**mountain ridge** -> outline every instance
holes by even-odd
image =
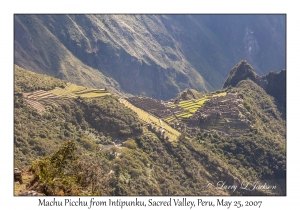
[[[15,63],[22,67],[63,79],[76,84],[91,87],[101,88],[105,86],[117,92],[123,92],[135,95],[142,95],[167,100],[173,98],[186,88],[194,89],[198,91],[207,92],[221,88],[223,82],[228,74],[227,70],[235,63],[244,58],[250,61],[260,76],[270,69],[285,68],[285,35],[283,31],[285,24],[285,16],[261,15],[238,15],[234,16],[226,15],[21,15],[15,14],[14,19],[15,35],[14,39],[15,49]],[[265,35],[271,38],[266,40]]]
[[[262,76],[257,75],[252,67],[246,60],[242,60],[232,68],[229,75],[224,84],[222,88],[230,87],[228,86],[236,87],[240,81],[248,79],[252,80],[254,82],[266,91],[270,95],[274,97],[278,106],[284,117],[285,117],[286,103],[286,70],[284,69],[279,72],[271,71],[266,75]]]

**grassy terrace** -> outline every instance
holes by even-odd
[[[131,109],[138,114],[138,117],[144,122],[148,124],[152,122],[153,123],[154,123],[156,127],[164,127],[166,132],[166,136],[168,136],[170,141],[177,141],[177,139],[180,135],[181,133],[174,129],[164,122],[156,117],[148,113],[143,110],[136,107],[130,103],[126,100],[124,99],[119,100],[127,107]]]
[[[67,87],[63,88],[58,88],[58,87],[53,90],[52,90],[48,92],[58,96],[72,98],[76,98],[80,96],[80,97],[87,98],[101,97],[106,95],[110,95],[110,93],[102,89],[93,89],[87,88],[73,84],[69,84]]]
[[[194,114],[192,114],[188,112],[185,112],[175,115],[179,118],[186,119],[192,116]]]
[[[186,119],[192,116],[199,108],[203,107],[204,103],[214,97],[226,96],[226,92],[220,92],[222,93],[213,94],[199,99],[193,100],[186,100],[180,101],[178,105],[172,104],[168,104],[167,106],[171,108],[176,108],[174,107],[178,106],[184,109],[184,112],[182,112],[178,114],[176,114],[176,117],[180,119]],[[173,122],[171,121],[175,120],[175,117],[171,116],[172,117],[165,118],[164,121],[168,123]]]
[[[164,121],[166,121],[168,123],[172,122],[172,121],[176,119],[172,116],[171,117],[165,118]]]
[[[53,100],[66,98],[75,98],[79,97],[86,98],[92,98],[101,97],[106,95],[110,95],[110,93],[103,89],[95,89],[87,88],[73,84],[69,84],[64,88],[56,87],[55,89],[47,91],[41,90],[39,90],[31,92],[24,93],[23,95],[26,100],[26,103],[32,107],[38,110],[38,113],[43,114],[45,107],[41,104],[39,102],[47,100],[47,104],[51,104],[55,106],[58,106],[53,101]]]
[[[164,127],[166,131],[166,135],[169,137],[170,141],[176,141],[180,134],[181,133],[171,127],[167,124],[175,120],[176,118],[181,119],[186,119],[192,116],[199,108],[203,107],[204,103],[209,100],[213,97],[217,97],[224,96],[226,95],[226,91],[221,93],[215,94],[208,96],[195,100],[187,100],[181,101],[178,105],[172,104],[168,104],[167,106],[171,108],[176,108],[174,107],[178,106],[184,109],[184,112],[179,113],[174,116],[168,117],[163,119],[163,121],[156,117],[148,113],[143,110],[136,107],[127,101],[128,100],[122,99],[120,100],[124,105],[131,109],[138,114],[138,117],[144,122],[148,124],[150,123],[154,123],[156,127]],[[82,91],[79,93],[84,93],[87,91]]]
[[[215,97],[226,96],[227,93],[226,92],[222,92],[217,94],[212,95],[212,97]]]
[[[191,100],[181,101],[179,104],[180,107],[184,109],[185,112],[177,115],[175,116],[180,117],[187,118],[191,116],[200,108],[202,107],[205,101],[209,100],[209,98],[207,97],[202,98],[197,100]]]
[[[184,112],[194,113],[200,108],[203,106],[206,101],[210,100],[211,97],[215,97],[226,96],[226,92],[221,92],[223,93],[214,94],[210,96],[206,96],[202,98],[195,100],[185,100],[180,102],[179,105],[181,107],[186,111]]]

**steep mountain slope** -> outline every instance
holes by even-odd
[[[248,64],[246,60],[242,60],[232,68],[229,75],[224,84],[223,87],[224,88],[231,86],[235,87],[239,82],[243,80],[250,79],[253,81],[256,81],[258,77],[258,76],[255,72],[250,64]]]
[[[278,106],[278,108],[284,115],[285,118],[286,106],[286,70],[284,69],[279,72],[272,71],[266,75],[261,78],[261,80],[260,84],[262,84],[261,86],[265,89],[268,94],[272,96],[276,99],[276,103]]]
[[[81,85],[83,84],[88,87],[93,87],[104,88],[105,86],[110,87],[112,91],[119,92],[121,91],[117,82],[113,79],[104,75],[100,71],[95,69],[84,63],[73,55],[60,41],[59,39],[49,32],[48,28],[44,26],[39,19],[34,16],[16,16],[15,17],[14,27],[15,31],[14,36],[15,41],[14,44],[15,49],[14,54],[15,63],[27,69],[33,70],[38,73],[46,74],[57,78],[66,79],[70,82]]]
[[[230,86],[235,87],[239,82],[243,80],[249,79],[251,80],[264,89],[267,93],[275,98],[275,102],[279,109],[282,113],[285,119],[286,101],[286,70],[284,69],[279,72],[272,71],[268,73],[268,74],[264,76],[260,76],[256,74],[256,73],[250,64],[246,60],[242,60],[232,68],[229,75],[224,84],[223,89]]]
[[[31,170],[32,178],[27,187],[47,195],[285,195],[286,164],[285,143],[285,120],[281,119],[272,97],[256,84],[250,80],[240,81],[237,86],[224,89],[219,93],[211,93],[210,102],[217,98],[225,104],[224,97],[241,96],[238,100],[243,103],[234,104],[239,111],[238,117],[247,120],[250,124],[251,129],[237,135],[224,135],[217,130],[223,129],[217,125],[204,129],[199,125],[197,133],[189,138],[184,128],[177,139],[169,139],[164,137],[156,127],[152,128],[153,123],[146,123],[142,120],[150,116],[150,111],[144,116],[137,115],[135,110],[124,107],[121,99],[114,95],[106,95],[92,94],[75,97],[53,91],[57,89],[61,91],[71,87],[67,82],[44,75],[31,72],[15,65],[14,122],[14,161],[15,167]],[[216,186],[219,180],[238,187],[236,190],[228,189],[220,189]],[[45,108],[43,112],[38,112],[37,107],[27,102],[29,100],[38,102]],[[256,181],[261,185],[267,184],[273,189],[253,189]],[[215,109],[212,103],[205,102],[199,109]],[[83,89],[77,86],[76,93],[97,91],[93,89]],[[216,120],[233,120],[227,116],[221,115]],[[38,97],[29,97],[40,91]],[[249,188],[241,189],[248,184]],[[180,123],[186,122],[183,118]],[[193,102],[195,98],[187,101]],[[190,127],[187,123],[186,130]],[[160,120],[159,124],[165,123]]]
[[[67,141],[72,139],[77,141],[86,146],[88,150],[94,148],[97,143],[111,143],[113,138],[124,138],[132,135],[141,133],[140,122],[135,113],[118,102],[118,99],[113,95],[91,95],[83,94],[77,97],[59,94],[50,91],[62,87],[68,88],[68,84],[64,81],[47,76],[31,72],[15,65],[15,82],[14,105],[15,157],[15,164],[19,166],[25,166],[29,164],[29,160],[53,152],[61,142]],[[58,89],[60,92],[64,89]],[[79,90],[82,92],[88,90]],[[48,90],[47,92],[40,90]]]
[[[181,91],[187,88],[191,88],[204,92],[215,90],[221,87],[230,67],[235,63],[245,58],[251,62],[259,74],[265,74],[271,69],[277,70],[285,67],[285,15],[280,15],[15,15],[15,63],[22,67],[64,79],[80,85],[102,88],[106,86],[116,91],[123,91],[137,95],[144,95],[156,98],[165,99],[173,98]]]

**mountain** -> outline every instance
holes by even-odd
[[[284,69],[279,72],[272,71],[270,72],[266,75],[261,78],[261,86],[265,89],[268,94],[274,97],[278,106],[278,108],[284,115],[285,118],[286,106],[286,70]]]
[[[256,81],[258,77],[258,76],[255,72],[250,64],[248,64],[246,60],[242,60],[231,69],[230,73],[223,86],[223,88],[225,88],[229,86],[231,86],[235,87],[240,81],[248,79],[248,78],[252,80],[252,81]]]
[[[19,184],[15,181],[15,195],[19,194],[19,188],[25,196],[28,190],[35,190],[40,195],[77,195],[132,196],[165,195],[169,196],[180,195],[286,195],[286,121],[281,118],[273,97],[267,94],[265,90],[249,79],[242,80],[234,87],[229,87],[203,95],[199,93],[196,98],[180,98],[178,103],[159,100],[143,96],[121,97],[105,89],[90,88],[78,85],[46,75],[32,72],[15,65],[14,74],[14,167],[19,168],[24,180]],[[229,185],[236,186],[236,190],[217,188],[220,181]],[[187,96],[198,93],[192,90],[186,90]],[[254,189],[257,186],[269,185],[269,189],[258,188]]]
[[[251,63],[259,75],[267,74],[271,70],[284,69],[286,64],[286,50],[285,39],[286,15],[280,15],[71,15],[27,15],[15,14],[14,19],[14,59],[16,64],[24,68],[66,80],[70,82],[88,87],[107,88],[116,93],[140,95],[167,100],[175,97],[182,91],[188,88],[203,92],[208,92],[221,88],[231,66],[241,60],[246,59]]]
[[[263,76],[258,76],[251,66],[246,60],[242,60],[232,68],[229,75],[224,84],[223,87],[224,88],[231,86],[233,87],[237,86],[238,83],[243,80],[249,79],[253,81],[258,85],[264,89],[267,93],[275,98],[275,102],[277,105],[279,110],[283,113],[283,117],[285,117],[286,103],[286,70],[284,69],[279,72],[271,71],[267,75]]]

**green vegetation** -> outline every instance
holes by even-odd
[[[219,92],[221,93],[209,94],[202,98],[195,100],[183,100],[178,103],[178,107],[179,106],[184,109],[184,112],[182,113],[176,114],[176,117],[180,119],[186,119],[192,116],[199,108],[203,107],[205,102],[215,97],[226,96],[226,92]],[[170,122],[169,120],[166,121]]]
[[[272,139],[265,135],[258,134],[253,132],[250,136],[234,137],[227,137],[215,134],[211,134],[204,132],[198,136],[197,140],[200,144],[204,144],[206,148],[210,149],[214,153],[218,156],[229,165],[231,165],[236,168],[243,177],[247,177],[252,180],[259,179],[285,179],[286,175],[286,165],[285,152],[283,149],[282,145],[274,143],[268,146],[266,143],[267,142],[271,143]]]
[[[25,100],[35,101],[34,97],[26,99],[22,90],[26,90],[26,83],[30,84],[31,77],[25,73],[26,82],[16,84],[19,91],[14,94],[14,167],[31,170],[33,179],[28,183],[28,187],[46,195],[88,195],[92,196],[97,195],[111,196],[116,195],[129,195],[133,196],[142,195],[198,195],[285,195],[286,166],[285,139],[285,122],[280,116],[272,97],[266,94],[264,90],[249,80],[241,81],[235,88],[231,87],[217,93],[209,94],[204,98],[180,102],[179,105],[188,110],[195,110],[194,106],[204,106],[204,101],[216,96],[223,96],[227,93],[238,93],[243,98],[243,102],[238,106],[239,114],[251,122],[250,132],[244,135],[236,136],[221,135],[214,131],[220,124],[214,124],[211,129],[206,131],[198,129],[197,133],[194,138],[187,138],[185,132],[180,133],[166,122],[179,122],[173,116],[162,120],[134,106],[124,99],[109,95],[98,97],[60,97],[56,95],[55,100],[51,98],[43,85],[49,79],[40,75],[33,75],[39,78],[40,89],[37,89],[36,98],[48,97],[48,101],[39,100],[45,109],[42,114]],[[206,187],[208,183],[216,183],[221,180],[228,182],[228,184],[269,180],[272,184],[276,185],[278,189],[274,191],[242,191],[220,190]],[[86,94],[95,93],[99,90],[69,85],[69,92],[75,94]],[[167,138],[161,138],[157,131],[160,127],[164,127]],[[190,117],[190,112],[184,112],[178,115],[182,118]],[[147,128],[146,124],[152,124],[155,131]],[[16,73],[16,81],[20,81],[20,75]],[[16,189],[24,189],[24,185]]]
[[[163,122],[163,121],[152,115],[134,106],[126,100],[122,99],[121,102],[126,106],[136,112],[139,118],[144,122],[148,124],[155,124],[153,125],[157,128],[164,127],[164,128],[166,131],[166,136],[168,136],[171,142],[172,141],[177,141],[178,137],[180,136],[180,132],[179,132],[171,127],[167,124]]]
[[[27,90],[31,80],[31,72],[23,70],[25,75],[19,74],[17,69],[15,77],[17,82],[23,79],[23,83],[17,83],[16,87],[20,92],[15,92],[14,101],[14,138],[15,146],[14,150],[15,156],[15,167],[24,167],[30,165],[30,161],[38,157],[50,154],[54,152],[63,141],[75,140],[83,146],[88,151],[92,151],[96,144],[105,144],[112,143],[112,138],[123,138],[142,133],[141,123],[135,113],[118,102],[118,99],[113,96],[108,95],[100,98],[64,98],[58,97],[54,100],[51,99],[43,101],[39,101],[45,105],[42,105],[43,110],[42,114],[39,109],[33,105],[28,103],[20,90]],[[49,77],[33,73],[32,76],[39,78],[39,83],[41,89],[46,89],[48,86],[47,82]],[[57,84],[61,84],[60,80],[56,80]]]
[[[246,176],[251,174],[252,177],[258,177],[261,179],[285,179],[286,175],[286,128],[285,122],[280,116],[280,114],[275,105],[273,97],[269,96],[263,89],[250,80],[244,80],[239,82],[236,88],[231,88],[227,91],[235,93],[238,92],[242,97],[244,101],[243,106],[239,107],[242,113],[246,113],[246,117],[251,121],[251,132],[247,136],[235,137],[229,137],[215,136],[205,133],[201,134],[198,138],[199,142],[203,142],[215,152],[231,164],[242,172],[243,176]]]
[[[15,94],[19,94],[25,92],[29,92],[37,90],[45,90],[45,91],[54,89],[56,87],[64,88],[67,84],[67,82],[62,80],[58,79],[45,75],[38,74],[31,71],[26,70],[16,65],[14,65],[14,92]]]
[[[75,98],[79,97],[86,98],[92,98],[105,96],[110,94],[109,92],[105,90],[95,89],[86,88],[81,86],[78,86],[74,84],[70,84],[63,88],[56,88],[48,93],[52,94],[51,93],[58,96],[63,97]]]
[[[281,118],[281,114],[278,110],[274,102],[274,98],[266,93],[263,89],[250,80],[244,80],[238,83],[237,87],[230,90],[232,92],[237,92],[241,94],[244,100],[244,109],[248,111],[246,114],[253,123],[254,128],[256,129],[259,134],[266,136],[270,139],[273,140],[265,145],[270,144],[276,146],[273,144],[279,144],[283,151],[285,150],[286,128],[286,121]],[[243,107],[239,107],[242,109]]]
[[[40,100],[59,97],[60,98],[64,97],[71,98],[75,98],[79,97],[86,98],[93,98],[105,96],[111,94],[104,89],[93,89],[75,85],[76,84],[66,83],[65,81],[58,79],[45,75],[38,74],[24,69],[16,65],[15,66],[14,70],[15,72],[15,85],[14,90],[16,95],[24,93],[26,98],[38,101]]]
[[[227,93],[225,92],[218,92],[220,93],[213,94],[212,97],[217,97],[226,96]]]
[[[175,120],[175,119],[172,115],[171,117],[165,118],[164,121],[167,121],[165,122],[169,123]]]
[[[188,118],[193,115],[188,112],[184,112],[184,113],[177,114],[176,117],[181,118],[185,119],[183,118]]]
[[[74,139],[80,142],[84,145],[88,144],[85,139],[91,139],[93,144],[104,144],[111,143],[111,137],[122,138],[143,132],[142,131],[141,124],[134,112],[120,104],[117,99],[111,96],[106,96],[101,100],[97,98],[93,99],[65,99],[60,101],[56,100],[57,107],[51,106],[47,108],[43,115],[38,114],[36,110],[24,104],[22,98],[17,98],[15,105],[15,162],[16,166],[21,166],[28,165],[30,158],[34,159],[38,156],[42,156],[53,152],[62,141]],[[87,146],[88,150],[93,147]]]
[[[221,161],[217,158],[213,157],[211,153],[202,149],[196,144],[192,144],[183,138],[181,140],[181,144],[173,144],[161,140],[153,136],[145,136],[126,140],[122,148],[113,147],[109,150],[99,150],[96,154],[91,157],[87,156],[78,156],[79,152],[75,143],[67,142],[60,147],[55,153],[50,156],[46,156],[33,162],[31,168],[36,178],[34,183],[38,181],[38,186],[34,187],[47,195],[149,195],[213,195],[217,191],[214,189],[206,189],[205,184],[205,179],[217,180],[217,175],[211,176],[210,173],[211,168],[219,170],[223,177],[227,175],[222,170],[230,170],[231,173],[236,175],[235,170],[230,168],[222,168]],[[220,191],[219,194],[227,195],[226,192]],[[210,161],[214,161],[214,165],[210,165]],[[190,153],[192,146],[194,153]]]
[[[46,156],[40,159],[34,161],[30,169],[35,174],[34,183],[38,181],[39,190],[46,195],[52,196],[57,195],[110,195],[110,186],[112,181],[112,177],[109,173],[105,173],[101,166],[87,156],[79,156],[76,152],[76,144],[72,142],[66,142],[61,146],[57,152],[50,156]]]

